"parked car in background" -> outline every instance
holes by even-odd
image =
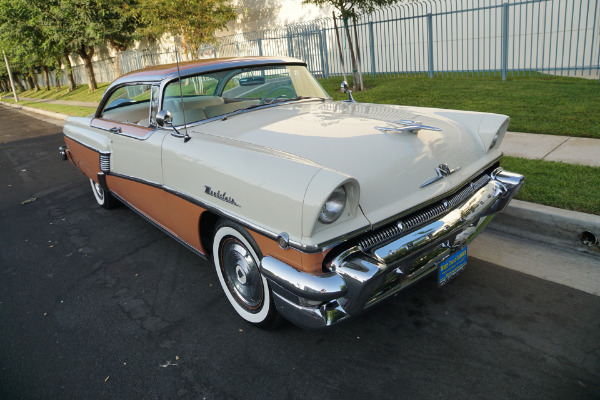
[[[225,295],[238,314],[250,323],[269,329],[282,316],[300,326],[314,328],[329,326],[355,315],[432,273],[442,286],[466,266],[468,244],[499,211],[503,209],[523,184],[523,176],[502,170],[499,163],[502,155],[499,149],[510,119],[502,115],[439,109],[357,103],[352,100],[333,102],[300,60],[280,57],[257,57],[204,60],[146,68],[120,77],[108,87],[94,117],[69,117],[64,128],[65,145],[59,151],[88,177],[96,202],[105,209],[124,203],[203,258],[212,258]]]

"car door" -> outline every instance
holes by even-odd
[[[91,120],[91,125],[106,132],[110,138],[110,170],[107,176],[107,185],[110,191],[132,206],[163,226],[169,225],[169,218],[165,205],[165,196],[162,186],[161,148],[165,135],[165,130],[157,130],[153,119],[156,114],[158,95],[158,86],[145,83],[135,83],[114,88],[98,117]]]

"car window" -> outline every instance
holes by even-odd
[[[151,94],[151,85],[129,85],[118,88],[112,92],[101,113],[101,118],[113,121],[137,124],[145,126],[150,126],[149,114],[149,110]]]
[[[269,99],[280,98],[292,98],[297,97],[290,75],[288,68],[271,68],[252,71],[242,72],[230,78],[224,88],[223,97],[229,99],[256,99],[260,100],[266,96],[272,95]]]
[[[162,108],[171,112],[173,125],[180,125],[217,117],[250,107],[286,101],[300,97],[313,97],[326,98],[327,94],[304,66],[286,65],[225,70],[181,79],[181,88],[178,80],[172,81],[165,87]]]

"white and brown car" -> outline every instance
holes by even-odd
[[[502,115],[439,109],[357,103],[351,98],[342,102],[332,101],[300,60],[280,57],[256,57],[206,60],[147,68],[122,76],[108,87],[94,117],[70,117],[64,126],[65,145],[59,151],[88,177],[97,202],[106,209],[123,202],[200,256],[212,259],[227,299],[240,316],[256,326],[271,327],[280,315],[302,327],[325,327],[355,315],[433,272],[441,285],[456,275],[466,264],[468,244],[498,211],[502,210],[521,187],[524,177],[500,169],[500,146],[510,118]]]

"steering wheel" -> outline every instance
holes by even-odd
[[[293,96],[290,97],[296,97],[296,95],[295,91],[291,88],[287,86],[280,86],[272,89],[261,98],[259,104],[264,104],[269,95],[274,92],[278,90],[282,90],[287,91]],[[276,100],[278,98],[284,96],[286,96],[286,94],[282,94],[270,100],[269,104]]]

